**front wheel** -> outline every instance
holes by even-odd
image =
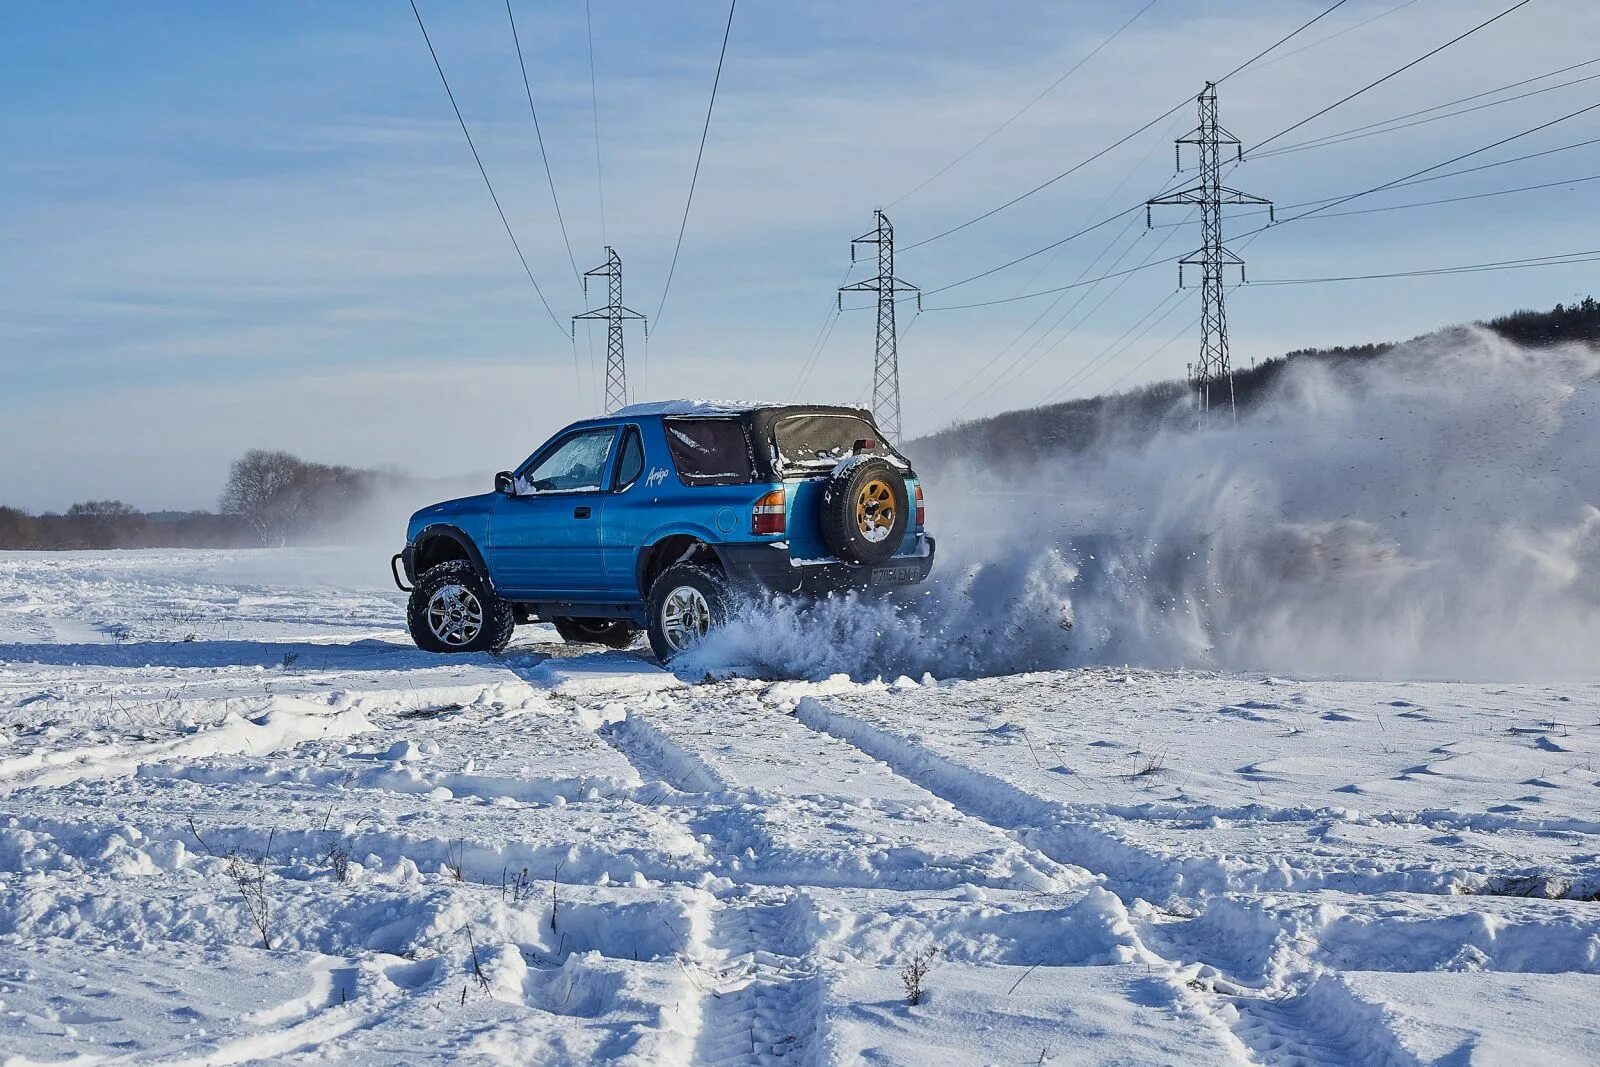
[[[590,643],[616,649],[626,649],[634,643],[639,631],[637,626],[625,619],[579,618],[560,617],[552,620],[554,626],[560,636],[568,643]]]
[[[648,636],[653,651],[661,662],[667,663],[701,640],[710,630],[725,623],[731,611],[725,576],[720,571],[695,563],[678,563],[669,567],[659,575],[651,586],[648,602]]]
[[[451,560],[431,568],[418,579],[409,597],[407,615],[408,627],[417,646],[424,651],[448,653],[467,652],[499,653],[508,645],[515,626],[513,606],[498,597],[472,564],[465,560]]]

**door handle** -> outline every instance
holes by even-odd
[[[579,506],[574,509],[573,516],[577,519],[588,519],[591,515],[591,508],[588,506]]]

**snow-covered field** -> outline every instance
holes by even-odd
[[[525,628],[505,657],[433,657],[411,648],[376,554],[174,552],[0,556],[0,1062],[432,1062],[464,1057],[511,1063],[1594,1063],[1600,1046],[1600,686],[1373,682],[1099,668],[951,682],[676,678],[639,655],[561,645],[545,627]],[[902,972],[925,962],[921,1003],[909,1005]]]

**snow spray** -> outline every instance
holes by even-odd
[[[928,472],[929,525],[938,542],[937,566],[926,585],[889,599],[840,597],[820,602],[785,601],[744,612],[680,661],[688,671],[739,668],[788,677],[966,676],[1103,664],[1397,677],[1600,678],[1600,352],[1580,345],[1525,349],[1478,328],[1460,328],[1414,341],[1373,359],[1293,360],[1251,410],[1214,416],[1201,432],[1175,413],[1153,437],[1106,439],[1086,451],[1040,457],[1034,468],[1001,475],[977,462]]]

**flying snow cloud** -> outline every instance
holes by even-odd
[[[1042,457],[1033,470],[1000,474],[979,466],[935,472],[929,488],[930,528],[939,541],[939,561],[927,586],[898,601],[839,600],[750,613],[694,650],[690,668],[745,666],[791,676],[952,676],[1101,664],[1419,677],[1533,678],[1594,676],[1600,663],[1600,470],[1591,443],[1600,437],[1600,353],[1580,346],[1524,350],[1484,330],[1460,329],[1413,342],[1377,359],[1337,363],[1298,361],[1282,372],[1271,395],[1235,423],[1222,416],[1201,433],[1172,427],[1141,443],[1107,442],[1086,453]]]

